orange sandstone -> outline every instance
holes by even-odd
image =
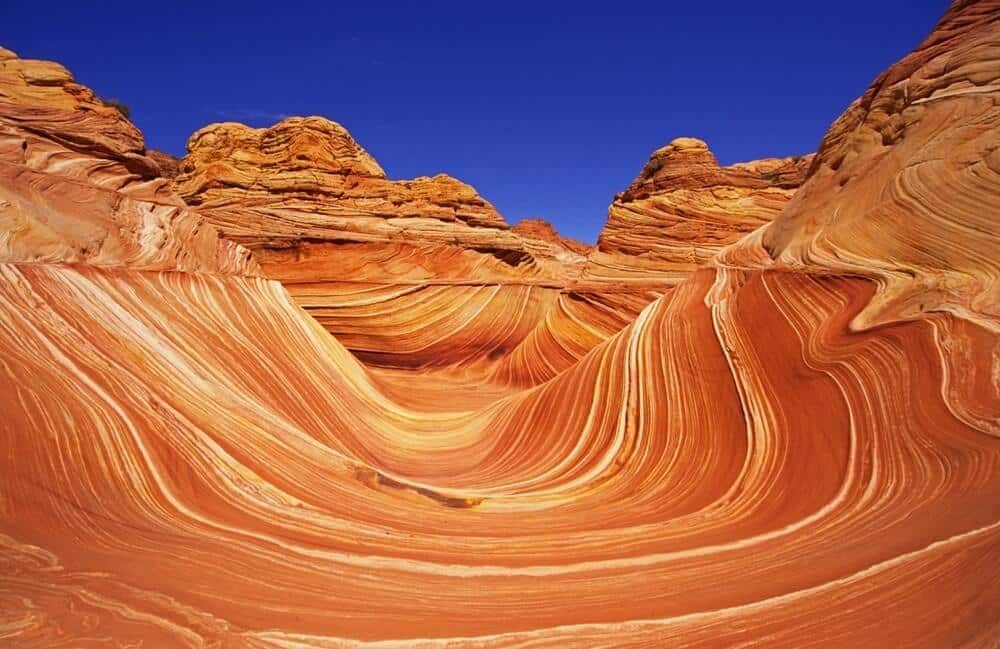
[[[512,380],[457,369],[446,376],[419,363],[377,370],[306,314],[279,281],[219,271],[220,252],[177,238],[168,271],[139,265],[128,255],[103,264],[6,256],[0,268],[0,511],[0,633],[11,646],[365,647],[822,646],[992,647],[1000,633],[1000,396],[996,385],[995,228],[976,206],[991,207],[1000,191],[993,155],[998,145],[1000,1],[956,1],[928,39],[880,79],[829,131],[801,188],[769,225],[745,235],[685,277],[662,248],[649,265],[672,284],[633,316],[616,307],[641,293],[631,252],[615,248],[616,270],[600,276],[606,300],[586,302],[571,288],[545,298],[536,282],[502,283],[489,263],[476,283],[407,303],[418,315],[394,325],[412,357],[429,345],[469,365],[483,352],[459,295],[488,311],[527,314],[547,298],[556,325],[535,328],[491,366]],[[120,171],[113,151],[58,148],[58,141],[89,142],[86,115],[36,112],[6,89],[0,126],[26,141],[17,120],[34,119],[29,144],[63,155],[72,178],[43,165],[46,182],[8,171],[28,166],[17,145],[0,148],[5,192],[19,191],[20,210],[43,216],[45,203],[118,177],[117,193],[139,192],[144,182]],[[401,277],[395,286],[372,277],[353,286],[366,323],[393,318],[397,309],[378,309],[387,293],[447,287]],[[675,208],[682,186],[702,219],[718,206],[705,197],[704,177],[720,173],[705,162],[693,179],[649,177],[650,192]],[[232,216],[241,200],[269,205],[247,218],[262,225],[282,201],[250,184],[239,197],[220,192],[197,208]],[[374,241],[391,240],[390,216],[360,215]],[[738,174],[801,173],[773,161],[745,166]],[[346,163],[378,176],[360,150],[347,149]],[[269,225],[257,240],[249,230],[238,235],[252,245],[285,237]],[[271,181],[316,192],[304,172]],[[96,219],[91,202],[81,200],[63,214]],[[773,193],[773,184],[740,188],[748,197]]]

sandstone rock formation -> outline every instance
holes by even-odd
[[[722,248],[770,221],[782,210],[806,176],[813,156],[760,160],[721,168],[704,141],[686,137],[677,139],[654,152],[640,174],[627,189],[616,197],[609,209],[608,220],[594,251],[590,254],[584,274],[584,282],[594,281],[676,283],[707,262]]]
[[[561,280],[566,269],[554,255],[564,249],[536,245],[529,251],[524,240],[512,232],[502,216],[470,186],[444,174],[401,181],[389,180],[377,162],[338,124],[320,117],[288,118],[265,130],[234,123],[213,124],[192,135],[175,184],[178,193],[231,239],[250,247],[269,276],[290,280],[298,277],[316,280],[483,278]]]
[[[164,270],[171,269],[250,273],[254,267],[247,250],[219,238],[218,231],[194,215],[159,176],[159,167],[145,155],[142,134],[115,109],[104,105],[90,90],[75,83],[66,68],[52,62],[23,60],[8,50],[0,49],[0,261],[83,262],[98,265]]]
[[[770,227],[762,229],[725,258],[741,265],[754,256],[768,266],[868,276],[878,281],[881,291],[856,324],[863,326],[940,310],[956,312],[993,328],[1000,314],[1000,255],[997,246],[997,218],[1000,213],[1000,116],[996,109],[1000,72],[997,6],[991,2],[956,2],[948,16],[919,48],[887,71],[835,122],[822,141],[808,185]]]
[[[752,161],[721,168],[703,141],[681,137],[655,152],[637,179],[614,200],[597,246],[588,251],[584,267],[559,295],[530,334],[491,370],[493,379],[531,386],[553,378],[634,319],[643,308],[689,276],[719,250],[774,218],[802,183],[813,156]],[[544,232],[544,226],[531,225],[519,231],[552,237]]]
[[[173,186],[208,221],[221,229],[227,238],[251,248],[265,275],[281,281],[298,303],[365,362],[387,368],[459,367],[482,374],[498,372],[512,379],[535,381],[550,377],[550,372],[497,370],[494,366],[545,321],[562,288],[581,273],[588,247],[559,236],[547,222],[532,219],[511,229],[501,215],[470,186],[446,175],[391,181],[376,161],[341,125],[322,118],[288,118],[266,130],[233,123],[211,125],[192,135]],[[574,359],[628,323],[619,317],[613,330],[597,327],[569,358]]]
[[[957,1],[917,51],[889,70],[830,130],[801,189],[772,224],[741,239],[648,304],[627,325],[542,382],[493,380],[482,374],[373,370],[304,312],[277,280],[194,268],[166,271],[111,265],[8,259],[0,265],[0,582],[0,635],[11,646],[426,647],[620,647],[822,646],[992,647],[1000,633],[1000,399],[995,373],[1000,336],[990,297],[1000,242],[990,223],[1000,184],[995,162],[1000,114],[1000,1]],[[537,326],[495,366],[524,377],[560,343]],[[530,311],[543,286],[525,281],[519,303],[486,283],[461,288],[468,296],[495,291],[485,310]],[[23,188],[25,211],[87,181],[83,175]],[[581,302],[567,289],[547,308],[564,322],[618,303]],[[452,349],[438,327],[434,342],[443,353],[465,358],[471,333],[455,320]],[[45,143],[71,135],[76,120],[55,120],[51,134],[38,116],[31,133]],[[454,318],[455,293],[417,309],[425,320]],[[356,299],[376,306],[389,284],[361,284]],[[37,114],[7,98],[4,115]],[[73,150],[75,169],[104,169]],[[209,265],[217,251],[185,248]],[[605,293],[635,297],[637,282]],[[576,323],[583,338],[591,325],[589,315]]]
[[[179,160],[167,153],[151,149],[146,149],[146,156],[150,158],[156,163],[159,168],[159,175],[165,178],[172,179],[178,175],[179,171]]]
[[[391,182],[376,161],[338,124],[318,117],[287,119],[267,130],[236,124],[212,125],[193,135],[175,185],[179,193],[226,236],[253,249],[267,276],[281,281],[303,307],[365,361],[387,367],[475,366],[495,379],[533,384],[553,377],[633,319],[643,307],[710,258],[715,251],[772,218],[799,185],[811,158],[757,161],[720,169],[704,144],[686,137],[657,152],[640,177],[616,199],[597,250],[559,236],[547,222],[531,218],[512,228],[472,188],[446,176]],[[645,228],[631,219],[642,209],[648,218]],[[439,315],[427,318],[426,307]]]
[[[591,246],[575,240],[561,236],[549,222],[540,218],[529,218],[520,220],[511,230],[524,238],[551,243],[562,247],[578,255],[587,255],[591,250]]]

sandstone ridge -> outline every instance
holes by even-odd
[[[416,217],[423,231],[463,232],[460,241],[398,240],[398,217],[328,190],[337,179],[380,187],[388,181],[338,133],[293,130],[307,159],[300,169],[280,153],[273,178],[258,175],[271,146],[197,163],[186,179],[201,187],[189,209],[147,165],[133,129],[99,107],[77,106],[65,75],[3,54],[0,125],[0,394],[0,635],[10,646],[249,647],[256,649],[558,647],[868,647],[995,649],[1000,632],[1000,395],[996,379],[1000,332],[995,308],[1000,90],[1000,0],[959,0],[916,51],[891,68],[831,126],[813,162],[774,160],[719,167],[702,144],[688,139],[667,146],[613,207],[603,248],[588,255],[592,287],[567,286],[524,241],[565,249],[542,223],[514,229],[471,224],[459,217]],[[266,255],[285,245],[287,269],[271,257],[263,272],[288,274],[280,283],[221,263],[240,248],[228,240],[209,247],[184,229],[211,211]],[[467,231],[502,233],[530,258],[488,261]],[[85,255],[72,228],[101,225],[108,242]],[[334,279],[309,279],[297,255]],[[63,247],[29,233],[45,226]],[[283,218],[321,237],[310,242]],[[56,75],[54,86],[21,82]]]
[[[244,274],[257,272],[248,250],[220,238],[218,231],[192,212],[161,177],[159,164],[146,155],[142,134],[116,108],[105,105],[91,90],[76,83],[67,69],[53,62],[20,59],[10,50],[0,49],[0,227],[0,260],[23,262],[66,262],[160,270],[172,269]]]
[[[721,167],[703,140],[683,136],[654,152],[638,176],[627,189],[616,196],[609,209],[607,223],[590,255],[581,282],[676,283],[712,258],[719,250],[776,217],[804,181],[812,159],[811,155],[786,158],[771,158]]]
[[[212,124],[193,134],[173,185],[181,196],[229,237],[255,250],[258,260],[278,278],[288,279],[292,274],[313,279],[346,279],[328,259],[333,256],[359,260],[344,266],[356,280],[358,265],[369,265],[372,279],[428,278],[565,281],[583,263],[564,265],[567,256],[580,254],[560,243],[544,240],[527,244],[473,187],[444,174],[407,180],[390,180],[375,160],[341,125],[321,117],[292,117],[263,130],[234,123]],[[371,255],[394,261],[383,275]]]

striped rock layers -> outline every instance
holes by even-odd
[[[231,123],[208,126],[192,136],[173,184],[182,197],[228,238],[252,249],[266,276],[280,280],[302,306],[364,361],[385,368],[449,368],[483,377],[493,374],[518,383],[533,383],[553,374],[528,367],[498,369],[494,367],[538,327],[551,320],[549,310],[564,300],[561,290],[581,273],[589,247],[560,237],[544,220],[530,220],[513,227],[471,187],[446,175],[399,181],[389,180],[379,164],[338,124],[319,117],[286,119],[267,130]],[[554,356],[572,361],[627,323],[626,318],[609,318],[599,313],[582,337],[567,330]],[[567,360],[556,360],[561,370]]]
[[[227,237],[252,248],[266,275],[279,280],[314,317],[367,362],[384,367],[457,367],[504,382],[533,385],[555,375],[623,326],[645,306],[724,246],[773,217],[801,182],[810,158],[754,161],[720,169],[704,143],[685,137],[656,152],[639,178],[617,198],[596,250],[563,238],[541,219],[526,220],[511,229],[497,212],[470,187],[446,176],[405,181],[389,181],[381,167],[339,124],[316,118],[289,118],[266,130],[231,123],[209,126],[194,135],[174,183],[178,192]],[[646,229],[624,215],[648,208]],[[604,273],[602,264],[612,258],[621,272]]]
[[[8,50],[0,49],[0,261],[63,262],[88,263],[100,266],[247,273],[255,268],[247,250],[219,238],[218,232],[191,212],[162,177],[157,162],[145,155],[142,134],[113,107],[105,106],[89,89],[75,83],[66,69],[53,62],[22,60]]]
[[[860,327],[939,311],[955,312],[993,328],[1000,314],[1000,257],[997,247],[997,217],[1000,213],[1000,116],[996,109],[1000,77],[1000,46],[997,39],[1000,16],[992,2],[956,2],[948,16],[919,48],[878,77],[871,87],[834,123],[823,139],[808,183],[776,221],[724,256],[726,263],[772,266],[867,276],[880,284],[879,295],[857,321]]]
[[[582,256],[558,240],[524,239],[513,232],[497,211],[470,186],[444,174],[401,181],[389,180],[379,165],[340,125],[320,117],[288,118],[268,129],[253,129],[237,123],[213,124],[192,135],[174,183],[178,193],[229,238],[249,246],[268,274],[285,279],[300,277],[329,280],[459,278],[469,277],[530,280],[561,279],[568,266],[562,262]]]
[[[781,211],[804,180],[812,159],[812,155],[781,159],[767,159],[721,167],[704,142],[693,138],[679,138],[654,152],[641,173],[625,191],[616,196],[609,209],[608,220],[595,249],[588,258],[580,284],[607,283],[676,283],[707,262],[722,248],[770,221]]]
[[[375,372],[302,310],[279,282],[246,274],[23,260],[0,263],[0,606],[0,636],[11,647],[102,646],[308,648],[350,647],[837,646],[991,647],[1000,633],[1000,403],[995,368],[1000,346],[989,281],[999,242],[970,204],[992,206],[1000,189],[992,154],[998,149],[1000,1],[956,2],[918,51],[890,70],[833,126],[802,189],[770,227],[752,233],[679,282],[576,361],[535,386],[466,382],[460,373],[440,382],[423,368]],[[45,201],[49,185],[36,185],[29,198]],[[895,123],[899,137],[885,142],[878,134]],[[904,204],[913,222],[898,227]]]

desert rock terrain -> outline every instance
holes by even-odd
[[[567,240],[540,220],[511,226],[475,188],[446,175],[394,181],[343,126],[322,117],[288,118],[265,130],[224,122],[195,132],[173,178],[169,161],[148,150],[138,129],[59,66],[0,50],[0,645],[16,647],[614,647],[821,646],[993,647],[1000,636],[1000,237],[1000,1],[957,0],[917,49],[884,72],[832,125],[814,155],[720,166],[703,141],[683,136],[656,150],[633,183],[614,199],[596,247]]]

